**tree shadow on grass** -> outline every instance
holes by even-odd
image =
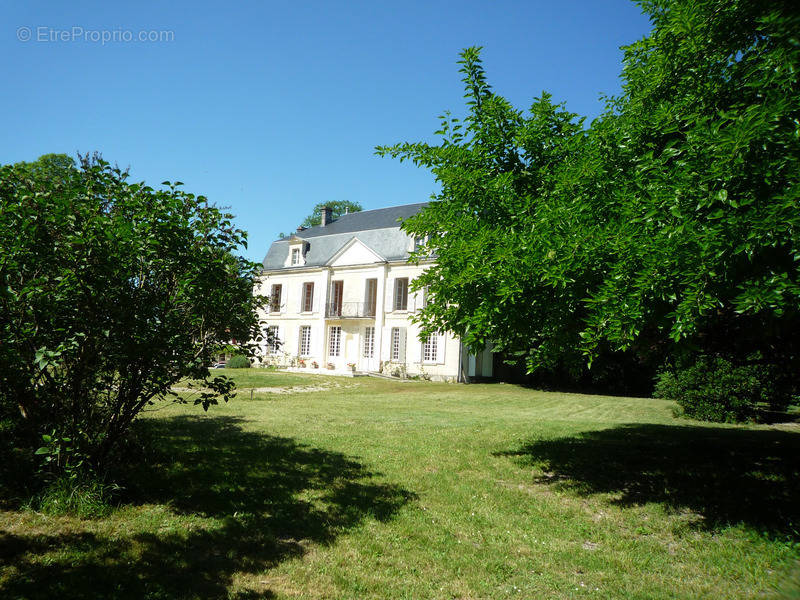
[[[388,521],[414,494],[396,486],[376,481],[377,475],[345,455],[305,446],[290,439],[245,432],[236,417],[181,417],[143,422],[140,426],[150,438],[157,439],[158,452],[129,472],[129,503],[166,504],[171,508],[164,516],[163,531],[157,523],[109,535],[90,532],[52,535],[13,535],[0,533],[0,563],[14,569],[0,586],[0,596],[12,598],[272,598],[273,593],[262,585],[249,585],[234,595],[230,589],[236,575],[258,580],[258,575],[287,559],[303,555],[309,543],[328,544],[342,533],[369,518]],[[170,529],[175,513],[214,519],[178,530]]]
[[[741,523],[776,536],[800,539],[800,433],[772,430],[752,430],[712,427],[630,424],[604,430],[584,432],[575,436],[549,440],[534,440],[515,450],[498,453],[503,456],[517,457],[521,464],[539,467],[544,473],[535,480],[581,495],[610,494],[613,502],[624,506],[659,503],[672,510],[690,510],[702,517],[695,525],[710,529]]]

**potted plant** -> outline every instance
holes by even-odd
[[[328,370],[333,370],[335,369],[335,365],[332,363],[327,363],[326,367],[327,367]]]
[[[302,359],[301,358],[298,362],[298,366],[301,368],[305,368],[306,366],[306,362]]]
[[[317,369],[319,368],[319,364],[315,361],[314,360],[311,364],[312,368]]]
[[[352,372],[355,372],[356,368],[356,364],[354,363],[347,363],[347,365],[348,369]]]

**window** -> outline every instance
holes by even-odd
[[[279,333],[279,327],[276,325],[272,325],[267,327],[267,344],[266,349],[268,354],[273,355],[277,354],[280,346]]]
[[[312,312],[313,307],[314,282],[307,282],[303,284],[302,302],[301,307],[301,312]]]
[[[375,331],[375,327],[366,327],[365,330],[364,338],[363,357],[368,358],[372,358],[374,355]]]
[[[343,298],[343,281],[341,280],[331,281],[331,302],[329,316],[341,316],[342,312]]]
[[[394,310],[407,310],[408,302],[408,278],[395,278],[394,297]]]
[[[311,353],[311,326],[301,326],[299,334],[299,356],[309,356]]]
[[[419,237],[414,237],[413,242],[413,251],[418,252],[422,251],[428,243],[430,239],[430,236],[426,235]]]
[[[329,328],[329,351],[328,353],[330,357],[339,357],[341,350],[341,326],[334,326]]]
[[[282,284],[274,284],[271,286],[270,301],[270,312],[280,312],[281,307]]]
[[[371,278],[366,280],[365,291],[365,316],[375,316],[376,312],[377,298],[377,279]]]
[[[293,248],[291,251],[291,266],[301,265],[301,252],[300,248]]]
[[[432,335],[422,344],[422,352],[423,362],[432,363],[438,362],[438,336]]]
[[[393,361],[403,361],[405,358],[405,328],[395,327],[391,329],[391,336],[390,359]]]

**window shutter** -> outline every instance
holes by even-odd
[[[441,364],[445,364],[445,349],[446,335],[439,335],[437,342],[437,363]]]
[[[399,327],[399,338],[400,346],[399,359],[402,363],[406,361],[406,327]]]

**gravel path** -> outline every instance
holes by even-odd
[[[327,390],[336,387],[343,387],[339,385],[330,385],[320,384],[322,385],[308,386],[269,387],[259,387],[253,388],[245,387],[237,388],[236,392],[246,392],[251,390],[255,393],[289,394],[315,392]],[[199,392],[205,390],[202,388],[176,387],[171,388],[175,392],[183,393],[194,392]]]

